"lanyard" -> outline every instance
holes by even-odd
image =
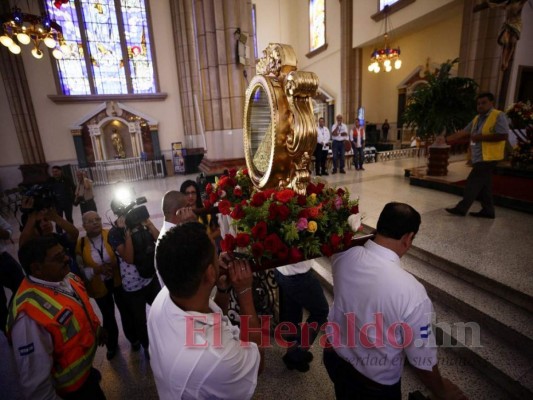
[[[98,253],[100,257],[102,263],[104,263],[103,252],[103,236],[99,236],[101,237],[100,248],[101,249],[96,248],[95,244],[94,243],[91,238],[88,238],[92,246]]]

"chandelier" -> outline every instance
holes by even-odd
[[[384,38],[384,46],[381,48],[375,48],[371,55],[371,60],[367,70],[371,72],[379,73],[383,67],[386,72],[390,72],[394,66],[395,69],[400,69],[402,64],[400,57],[400,47],[394,48],[390,47],[389,42],[389,35],[388,33],[391,28],[391,26],[388,15],[389,11],[389,6],[387,5],[383,10],[385,15],[384,24],[385,29]]]
[[[56,59],[61,59],[66,55],[69,50],[63,37],[62,29],[55,21],[51,21],[47,15],[39,16],[31,14],[23,13],[19,8],[15,7],[11,14],[4,15],[1,19],[2,22],[1,29],[0,43],[8,48],[14,54],[20,54],[21,48],[17,42],[24,45],[33,44],[32,54],[36,59],[40,59],[44,56],[39,44],[43,43],[48,48],[53,49],[52,54]]]

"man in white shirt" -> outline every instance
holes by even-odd
[[[317,142],[314,154],[315,160],[315,170],[316,176],[329,175],[326,168],[327,157],[329,152],[329,143],[331,139],[329,130],[325,125],[325,121],[323,117],[319,117],[319,123],[317,129]]]
[[[151,365],[160,399],[251,399],[257,383],[257,377],[262,368],[263,351],[259,346],[262,340],[259,320],[254,307],[252,288],[253,276],[248,262],[241,260],[230,260],[225,253],[217,260],[215,247],[202,224],[193,221],[173,228],[160,240],[156,257],[159,273],[165,285],[152,304],[148,320],[150,343]],[[231,324],[227,316],[223,315],[227,311],[231,286],[235,292],[240,309],[242,330]],[[214,301],[209,297],[215,285],[217,289]]]
[[[332,267],[335,291],[334,302],[331,307],[328,319],[330,325],[326,329],[331,346],[324,349],[324,364],[334,385],[337,399],[401,399],[401,376],[406,355],[420,378],[438,398],[461,399],[465,397],[458,388],[448,380],[441,377],[437,364],[437,349],[431,329],[432,304],[423,286],[410,274],[401,268],[400,258],[408,251],[419,228],[421,220],[420,214],[409,205],[401,203],[389,203],[384,208],[378,220],[376,238],[360,247],[354,247],[334,257]]]
[[[332,174],[336,174],[339,166],[340,169],[340,173],[345,174],[345,146],[344,142],[349,141],[348,132],[347,126],[343,122],[343,118],[340,113],[336,118],[337,122],[333,125],[331,129],[332,133],[332,141],[333,163],[333,169]]]
[[[7,299],[5,294],[4,287],[9,288],[14,295],[24,277],[24,275],[20,266],[16,260],[12,257],[8,251],[8,245],[11,240],[12,234],[13,232],[11,226],[0,216],[0,331],[5,331],[5,327],[8,313],[7,306]]]
[[[191,207],[187,207],[187,198],[185,194],[175,190],[166,192],[162,200],[162,204],[161,206],[164,217],[164,221],[159,233],[156,243],[155,258],[157,258],[157,247],[162,237],[173,227],[179,224],[187,222],[192,222],[196,220],[196,216],[193,212]],[[155,260],[156,271],[160,285],[163,288],[164,284],[157,270],[157,261]]]
[[[354,154],[353,162],[356,170],[364,170],[363,166],[364,160],[364,150],[366,138],[366,134],[365,129],[360,123],[359,119],[356,119],[354,128],[353,126],[350,140]]]

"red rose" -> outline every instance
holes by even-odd
[[[230,215],[234,220],[238,220],[242,219],[245,215],[245,212],[240,204],[237,204],[231,212]]]
[[[316,191],[317,189],[317,194],[321,194],[322,193],[325,186],[325,184],[323,183],[318,183],[317,186]]]
[[[238,197],[241,197],[243,193],[242,190],[243,189],[239,186],[236,186],[233,191],[233,194]]]
[[[300,206],[305,206],[307,204],[307,200],[305,196],[301,195],[299,195],[297,199],[297,204]]]
[[[247,247],[250,243],[250,235],[246,233],[238,233],[235,240],[237,247]]]
[[[283,205],[278,206],[277,211],[278,216],[280,221],[286,221],[288,218],[290,214],[290,210],[286,205],[282,204]]]
[[[343,188],[338,188],[336,193],[340,196],[343,196],[345,194],[345,190],[341,189]]]
[[[260,258],[263,255],[264,251],[264,247],[262,243],[256,242],[257,243],[253,243],[251,248],[253,257],[256,259]]]
[[[206,191],[206,192],[208,195],[212,193],[213,191],[213,185],[211,183],[207,183],[206,188],[205,187]]]
[[[270,189],[263,191],[263,192],[266,200],[270,199],[273,194],[277,192],[276,191],[275,189]]]
[[[291,189],[285,189],[280,191],[275,194],[275,199],[283,203],[287,203],[288,202],[294,197],[296,193]]]
[[[323,244],[320,249],[321,249],[321,251],[324,256],[328,256],[328,257],[332,255],[333,254],[333,250],[331,248],[328,244]]]
[[[275,220],[278,214],[278,205],[275,203],[271,203],[269,207],[269,214],[268,216],[269,220]]]
[[[352,206],[350,210],[351,215],[352,214],[356,214],[359,213],[359,206],[357,205],[353,206]]]
[[[289,255],[289,249],[285,244],[281,243],[276,253],[277,259],[278,257],[281,261],[285,261],[288,259]]]
[[[218,198],[216,194],[215,193],[211,193],[209,196],[209,201],[213,204],[217,202]]]
[[[236,176],[237,170],[234,168],[230,168],[228,172],[230,177],[232,178]]]
[[[212,207],[212,203],[208,200],[204,200],[203,203],[204,208],[209,209]]]
[[[303,254],[301,250],[295,247],[291,247],[289,254],[289,262],[291,263],[295,263],[299,262],[303,260]]]
[[[343,236],[343,241],[344,247],[345,249],[350,247],[352,241],[353,235],[353,233],[349,231],[346,231]]]
[[[243,175],[248,176],[248,169],[243,169],[242,172]]]
[[[255,207],[261,207],[264,203],[266,200],[265,194],[262,192],[256,192],[252,197],[250,204],[251,205]]]
[[[236,242],[234,237],[230,234],[226,234],[224,238],[220,243],[223,252],[232,252],[235,250],[236,246]]]
[[[224,176],[220,178],[217,183],[217,186],[221,189],[225,188],[229,183],[229,177],[225,176]]]
[[[319,214],[319,210],[320,211],[318,207],[311,207],[307,209],[307,211],[310,219],[311,218],[317,218]]]
[[[218,207],[221,214],[225,215],[229,215],[231,210],[231,203],[227,200],[222,200],[218,203]]]
[[[330,242],[332,246],[333,249],[337,249],[341,243],[342,242],[342,238],[336,233],[333,233],[330,238]]]
[[[309,218],[309,214],[308,209],[302,209],[298,214],[298,218],[304,218],[308,219]]]
[[[309,195],[314,194],[312,193],[317,194],[317,185],[313,184],[315,183],[310,182],[307,187],[306,190],[306,194]]]
[[[274,254],[277,254],[279,250],[283,245],[282,241],[281,240],[277,234],[273,233],[272,233],[265,238],[264,243],[265,250],[269,251]]]
[[[265,238],[267,234],[267,225],[265,221],[259,221],[253,228],[252,226],[251,233],[255,240],[261,240]]]

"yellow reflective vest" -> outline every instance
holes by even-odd
[[[489,142],[481,141],[482,157],[483,161],[498,161],[504,159],[505,140],[501,141],[495,142]],[[487,118],[483,124],[481,132],[484,135],[491,134],[495,134],[495,128],[498,116],[502,111],[492,109],[489,114]],[[472,132],[470,133],[475,133],[474,130],[476,128],[479,115],[477,115],[472,122]]]
[[[51,334],[53,345],[53,367],[51,372],[56,391],[60,396],[78,390],[85,382],[89,375],[92,365],[97,346],[97,334],[100,323],[91,305],[81,279],[71,272],[67,277],[76,295],[70,295],[37,283],[33,282],[27,278],[23,280],[13,300],[8,318],[7,329],[8,338],[11,339],[11,331],[19,313],[23,312]]]

